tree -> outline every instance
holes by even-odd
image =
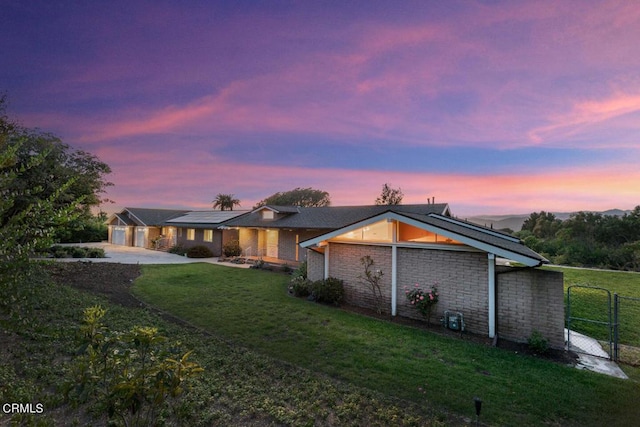
[[[94,156],[82,151],[74,151],[53,136],[24,128],[10,121],[5,112],[5,97],[0,97],[0,305],[12,311],[19,311],[21,303],[29,298],[29,258],[33,253],[52,245],[54,233],[79,218],[91,215],[91,207],[100,203],[100,194],[108,184],[102,177],[111,170]]]
[[[24,211],[40,201],[52,198],[53,209],[63,209],[72,205],[80,217],[88,219],[92,217],[91,208],[100,205],[104,200],[100,197],[111,183],[104,179],[111,171],[109,166],[90,153],[72,148],[53,135],[25,128],[11,122],[5,114],[5,97],[0,100],[0,149],[11,157],[10,165],[6,164],[4,171],[13,175],[12,180],[5,180],[2,190],[13,195],[11,205],[0,215],[0,224],[6,223],[8,219]]]
[[[310,188],[299,188],[299,187],[289,191],[276,193],[258,202],[254,208],[266,205],[294,206],[307,207],[321,207],[330,205],[330,197],[328,192]]]
[[[220,192],[212,202],[213,204],[213,208],[215,209],[219,208],[221,211],[228,210],[232,211],[234,206],[240,206],[240,199],[235,198],[233,194],[222,194]]]
[[[549,212],[542,211],[539,213],[535,212],[530,214],[530,216],[524,222],[521,229],[523,231],[530,231],[536,238],[553,238],[562,226],[562,221],[556,218],[554,214]]]
[[[397,205],[401,204],[404,195],[400,188],[394,189],[390,187],[386,182],[383,186],[380,196],[375,200],[375,205]]]

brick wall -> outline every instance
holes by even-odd
[[[292,261],[298,261],[303,262],[306,258],[306,251],[298,246],[296,242],[296,236],[298,242],[302,242],[318,235],[318,232],[314,232],[294,230],[279,230],[278,253],[278,258],[280,259]],[[297,260],[296,258],[296,247],[298,250]]]
[[[409,304],[405,294],[405,288],[413,288],[417,282],[423,289],[430,289],[433,285],[437,286],[439,294],[439,302],[433,307],[431,320],[432,324],[437,323],[446,310],[463,313],[466,331],[485,335],[488,334],[488,262],[487,253],[408,248],[398,248],[398,275],[397,279],[398,289],[398,314],[406,317],[422,319],[421,315],[414,307]]]
[[[309,280],[314,281],[320,280],[324,279],[324,254],[316,252],[310,249],[306,249],[307,269],[307,276]]]
[[[425,290],[436,284],[439,292],[439,302],[433,309],[431,323],[437,325],[445,310],[463,313],[466,331],[488,336],[488,258],[486,253],[471,251],[452,251],[412,248],[397,248],[397,315],[422,320],[421,314],[406,300],[405,288],[412,288],[417,283]],[[561,273],[535,269],[517,269],[506,267],[497,267],[497,333],[499,337],[515,341],[526,341],[534,329],[540,331],[554,348],[564,348],[564,318],[563,277]],[[364,268],[359,260],[368,254],[375,262],[374,269],[380,269],[384,274],[381,282],[386,313],[391,311],[391,247],[336,243],[330,243],[329,275],[345,281],[345,303],[375,309],[375,300],[371,291],[358,276],[364,275]],[[308,275],[311,280],[320,280],[324,275],[324,255],[308,250]]]
[[[345,303],[376,309],[376,300],[371,290],[359,276],[364,275],[364,267],[359,259],[369,254],[375,263],[373,269],[383,271],[383,276],[381,282],[381,287],[385,312],[390,312],[391,304],[391,247],[330,243],[330,253],[329,276],[341,279],[345,282]]]
[[[564,348],[564,300],[563,273],[536,269],[516,269],[505,267],[498,267],[497,284],[498,312],[497,329],[499,337],[511,340],[525,342],[534,330],[538,331],[548,340],[551,347],[558,348]]]

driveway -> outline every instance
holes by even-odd
[[[71,246],[96,247],[104,249],[106,256],[105,258],[59,258],[54,260],[59,261],[84,261],[114,263],[129,264],[176,264],[199,263],[203,262],[235,267],[248,268],[248,264],[219,263],[217,257],[211,258],[188,258],[184,256],[158,251],[136,247],[116,245],[104,242],[98,243],[66,244],[61,246]]]

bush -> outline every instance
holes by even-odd
[[[298,267],[298,268],[293,271],[292,275],[295,277],[302,277],[303,279],[307,279],[307,262],[305,259]]]
[[[188,249],[186,253],[187,257],[192,258],[209,258],[214,256],[211,250],[207,247],[202,245],[197,245],[199,246],[194,246]]]
[[[69,257],[69,253],[66,247],[58,245],[54,245],[49,248],[48,251],[54,258],[65,258]]]
[[[72,247],[71,249],[71,253],[73,258],[85,258],[87,255],[87,251],[85,248],[79,247]]]
[[[126,425],[147,426],[156,425],[158,415],[165,405],[176,407],[180,404],[179,398],[189,381],[204,370],[199,364],[188,360],[193,351],[182,352],[178,344],[167,343],[165,337],[159,334],[158,328],[135,326],[128,332],[113,331],[101,321],[107,311],[100,306],[93,306],[84,310],[83,325],[80,330],[82,338],[81,351],[74,359],[68,379],[62,386],[63,395],[75,405],[86,403],[93,406],[95,411],[107,414],[109,418],[109,425],[116,425],[117,420]]]
[[[543,355],[547,353],[549,349],[548,345],[548,341],[538,330],[534,330],[528,339],[528,345],[530,350],[537,354]]]
[[[223,245],[223,254],[227,257],[231,257],[240,256],[242,253],[242,248],[241,248],[238,240],[232,240]]]
[[[312,290],[312,282],[301,276],[297,276],[292,279],[289,286],[289,290],[294,296],[299,297],[306,297],[310,295]]]
[[[179,245],[175,245],[168,249],[168,252],[172,254],[183,255],[187,252],[186,248],[183,247],[185,246]]]
[[[326,279],[313,282],[312,287],[312,294],[315,300],[322,303],[329,304],[339,305],[344,296],[344,284],[342,280],[330,277]]]
[[[104,249],[100,248],[89,248],[87,251],[87,257],[90,258],[105,258],[105,253]]]

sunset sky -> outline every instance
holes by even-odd
[[[209,1],[0,1],[0,91],[8,94],[8,114],[25,126],[50,131],[72,146],[92,153],[111,166],[109,197],[117,202],[105,211],[125,206],[206,209],[217,193],[233,193],[246,209],[273,193],[302,186],[329,191],[333,205],[373,204],[384,183],[403,189],[405,203],[423,203],[429,198],[449,203],[454,215],[527,213],[540,210],[557,211],[631,209],[640,203],[640,1]]]

